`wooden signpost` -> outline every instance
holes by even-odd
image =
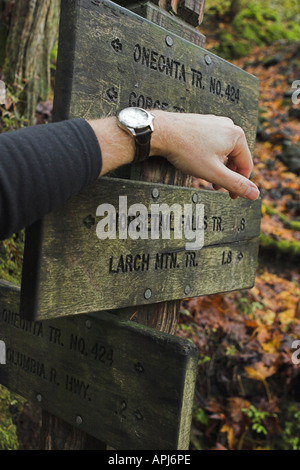
[[[132,322],[118,320],[116,316],[103,312],[99,315],[84,315],[34,323],[22,320],[19,314],[19,289],[0,281],[0,339],[6,344],[6,365],[0,367],[0,379],[1,383],[73,425],[114,447],[120,449],[184,449],[188,447],[197,360],[197,349],[192,343]]]
[[[227,194],[193,189],[190,176],[181,174],[159,156],[138,165],[127,166],[101,179],[57,210],[27,229],[21,291],[5,283],[0,284],[0,341],[5,342],[7,363],[0,368],[0,382],[42,405],[44,419],[43,432],[49,450],[58,433],[62,441],[67,441],[74,432],[83,432],[117,449],[187,449],[197,363],[196,349],[190,342],[175,337],[179,302],[183,298],[251,287],[254,283],[260,230],[260,201],[231,200]],[[180,112],[203,113],[227,116],[244,129],[251,152],[255,144],[258,103],[258,82],[256,78],[204,49],[205,37],[195,29],[148,2],[119,1],[123,6],[130,7],[131,11],[107,0],[64,0],[62,4],[54,108],[55,121],[79,117],[89,119],[115,115],[122,107],[135,106]],[[180,1],[180,7],[201,17],[204,1]],[[201,249],[188,244],[198,236],[202,240]],[[166,237],[164,223],[171,229]],[[153,222],[159,225],[153,236]]]
[[[21,313],[24,318],[33,319],[32,315],[48,316],[80,313],[183,298],[188,294],[194,296],[252,286],[255,269],[259,230],[259,203],[232,202],[227,195],[198,195],[204,207],[207,229],[205,234],[206,246],[225,243],[223,248],[205,249],[196,254],[198,269],[184,269],[185,261],[181,257],[178,269],[168,270],[168,279],[161,290],[161,279],[166,277],[164,272],[154,267],[156,257],[183,249],[183,244],[152,243],[147,240],[99,241],[96,234],[97,208],[101,203],[108,203],[107,194],[118,196],[118,190],[125,196],[135,195],[136,199],[131,203],[151,202],[151,187],[142,189],[141,183],[113,182],[108,190],[101,179],[96,184],[58,211],[47,216],[29,231],[25,247],[21,302]],[[213,113],[230,117],[245,130],[250,149],[254,149],[256,132],[258,97],[258,83],[255,77],[139,16],[105,0],[63,2],[61,40],[62,48],[59,56],[54,111],[56,120],[78,117],[91,118],[112,115],[125,106],[135,106],[185,112]],[[130,272],[130,267],[122,269],[124,275],[112,276],[120,257],[150,257],[147,267],[135,274]],[[180,202],[183,191],[167,187],[157,202]],[[248,243],[239,250],[239,246],[229,247],[227,243],[255,238],[257,243]],[[214,217],[224,218],[221,227],[210,227]],[[234,253],[227,264],[227,270],[222,269],[223,255],[227,260],[232,248]],[[242,207],[256,214],[250,224]],[[185,200],[192,202],[193,192],[185,191]],[[127,292],[128,283],[135,283],[134,293]],[[212,273],[219,268],[224,275],[216,276]],[[244,230],[240,229],[240,222],[246,218]],[[144,295],[147,288],[151,290],[151,296]],[[114,197],[113,204],[118,207],[119,201]],[[247,235],[250,226],[253,235]],[[199,279],[199,272],[206,276]],[[238,258],[240,250],[243,261]],[[216,236],[216,231],[225,236]],[[191,288],[185,292],[186,284]],[[140,179],[137,173],[134,179]]]

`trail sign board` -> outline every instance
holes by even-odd
[[[19,317],[19,288],[0,280],[0,340],[6,347],[6,363],[0,365],[0,383],[60,418],[117,449],[188,449],[197,361],[197,348],[189,341],[142,326],[130,321],[120,320],[114,315],[103,312],[99,315],[82,315],[41,322],[29,322]]]
[[[243,199],[231,200],[227,194],[200,190],[112,178],[104,178],[43,219],[43,242],[39,252],[39,270],[30,278],[28,269],[22,294],[23,312],[34,313],[41,319],[53,316],[62,316],[176,299],[252,287],[255,276],[260,224],[260,201],[249,202]],[[204,246],[200,249],[193,249],[194,243],[201,242],[202,234]],[[26,297],[26,286],[31,294]]]
[[[144,18],[107,0],[67,0],[62,2],[61,23],[54,105],[54,112],[56,120],[75,117],[88,118],[97,118],[116,114],[122,107],[131,106],[197,113],[206,113],[227,116],[244,129],[251,149],[253,151],[256,136],[258,105],[258,82],[257,78],[200,47],[189,42]]]
[[[119,195],[128,196],[128,204],[141,203],[148,207],[153,200],[152,191],[158,189],[145,183],[114,179],[101,179],[64,206],[27,230],[25,247],[20,314],[26,319],[44,318],[132,306],[249,287],[253,286],[257,255],[260,218],[260,202],[233,201],[226,195],[197,191],[198,203],[205,205],[203,218],[205,246],[195,254],[186,248],[186,240],[149,239],[97,239],[96,228],[100,222],[96,214],[99,205],[107,203],[118,207]],[[124,106],[136,106],[181,112],[204,113],[228,116],[244,129],[250,149],[254,149],[256,135],[258,100],[258,82],[256,78],[196,45],[107,0],[67,0],[62,3],[61,22],[54,106],[55,120],[79,117],[89,119],[113,115]],[[159,203],[190,203],[195,191],[165,186],[159,189],[160,194]]]

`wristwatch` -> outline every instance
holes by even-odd
[[[151,135],[154,129],[153,124],[154,115],[151,113],[141,108],[133,107],[129,107],[118,112],[117,117],[117,122],[120,128],[133,136],[135,141],[135,154],[133,162],[141,162],[149,157],[150,149]]]

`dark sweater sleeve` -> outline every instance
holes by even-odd
[[[21,229],[38,220],[79,192],[98,178],[102,165],[101,151],[96,135],[88,122],[83,119],[75,119],[57,123],[45,124],[3,133],[0,136],[0,239],[6,238]]]

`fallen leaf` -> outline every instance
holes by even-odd
[[[245,367],[245,370],[250,378],[255,380],[262,381],[274,374],[276,372],[276,368],[273,366],[269,367],[269,368],[264,365],[263,362],[256,362],[253,367],[251,366]]]
[[[234,445],[234,429],[230,426],[228,424],[224,424],[220,430],[220,432],[225,432],[227,433],[227,437],[229,449],[233,449]]]

